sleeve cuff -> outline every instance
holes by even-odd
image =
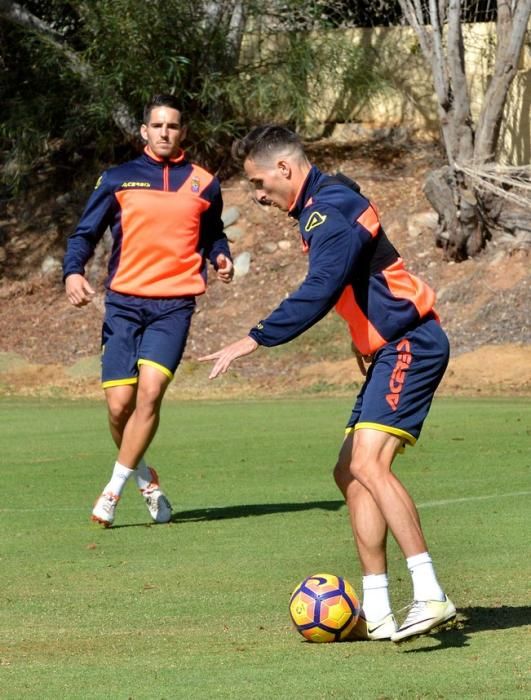
[[[248,334],[252,339],[260,345],[264,344],[260,337],[259,331],[255,328],[252,328]]]

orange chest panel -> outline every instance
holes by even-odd
[[[209,207],[209,203],[193,192],[180,190],[176,192],[153,190],[124,189],[115,194],[121,209],[121,221],[122,237],[119,263],[111,285],[114,290],[144,296],[169,296],[201,293],[203,285],[199,272],[202,260],[198,250],[201,214]]]

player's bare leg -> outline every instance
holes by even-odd
[[[118,448],[120,448],[123,434],[126,424],[134,410],[135,406],[137,388],[137,384],[108,387],[105,391],[105,396],[107,404],[109,429],[114,442]]]
[[[135,408],[137,389],[137,383],[130,385],[124,385],[109,387],[105,390],[108,412],[108,420],[110,432],[114,442],[119,449],[121,445],[125,427]],[[134,475],[137,481],[138,488],[145,488],[151,480],[151,475],[143,456],[138,463]]]
[[[391,611],[388,588],[386,546],[388,528],[381,512],[369,491],[351,475],[350,467],[352,448],[352,437],[348,436],[343,445],[334,472],[334,478],[346,501],[356,545],[363,573],[363,595],[362,610],[358,622],[350,637],[354,639],[378,640],[387,639],[398,629]]]
[[[391,470],[391,466],[401,442],[399,438],[383,431],[368,429],[361,429],[346,437],[344,447],[347,452],[350,446],[351,458],[349,468],[351,476],[358,481],[370,492],[388,527],[391,531],[406,558],[427,551],[427,546],[423,535],[417,510],[408,492]]]
[[[357,548],[364,575],[385,573],[387,569],[386,547],[387,533],[387,525],[380,510],[369,491],[357,480],[353,477],[350,471],[350,465],[352,449],[352,439],[349,435],[343,444],[334,472],[334,477],[337,485],[346,501]]]
[[[405,620],[397,631],[390,636],[393,641],[398,641],[417,634],[425,633],[442,623],[455,617],[456,612],[453,603],[446,597],[437,580],[421,527],[417,510],[408,492],[391,470],[392,463],[400,444],[399,438],[381,431],[366,429],[356,431],[351,443],[350,473],[356,479],[370,492],[388,526],[407,559],[407,564],[412,576],[414,592],[414,601]]]
[[[126,423],[123,433],[118,456],[118,461],[122,464],[134,469],[149,446],[158,428],[160,417],[160,408],[164,394],[170,382],[170,378],[156,368],[149,365],[140,365],[135,407]]]
[[[171,517],[171,505],[161,489],[156,471],[146,465],[143,457],[157,430],[160,418],[160,406],[170,379],[156,368],[146,365],[141,365],[139,373],[138,384],[111,387],[106,390],[110,432],[119,450],[118,458],[115,464],[111,478],[95,505],[92,515],[92,519],[106,526],[110,526],[114,520],[116,506],[127,481],[133,474],[153,520],[160,523],[169,521]]]

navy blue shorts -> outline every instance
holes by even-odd
[[[369,368],[365,382],[358,396],[347,426],[347,431],[368,428],[379,430],[393,434],[402,439],[403,443],[415,444],[429,410],[435,392],[442,378],[448,363],[449,355],[449,343],[446,335],[436,320],[429,318],[398,340],[390,342],[377,351]]]
[[[109,290],[106,295],[105,304],[105,316],[102,331],[102,382],[103,388],[137,383],[139,366],[143,364],[154,366],[172,380],[183,354],[195,305],[195,297],[167,298],[145,298],[121,294]]]

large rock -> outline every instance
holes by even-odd
[[[234,277],[242,277],[248,274],[250,269],[251,255],[249,251],[244,251],[235,257],[234,262]]]
[[[240,212],[238,208],[234,206],[231,206],[224,210],[222,214],[222,218],[223,224],[225,229],[234,224],[238,220],[240,216]]]
[[[229,241],[234,243],[240,240],[243,236],[243,230],[239,227],[231,225],[231,226],[225,228],[225,233]]]
[[[41,271],[43,275],[51,275],[61,271],[62,267],[61,261],[57,259],[52,256],[48,255],[44,259],[41,265]]]
[[[408,231],[408,235],[413,238],[419,237],[421,235],[426,232],[432,232],[436,231],[438,224],[438,214],[434,211],[427,211],[416,214],[410,216],[407,225]]]

